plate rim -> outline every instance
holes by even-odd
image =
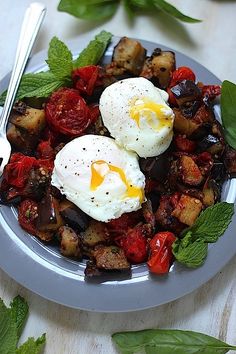
[[[55,266],[36,254],[33,249],[26,246],[18,237],[16,233],[6,221],[1,210],[5,207],[0,205],[0,232],[3,236],[0,251],[0,267],[13,279],[28,289],[49,300],[76,309],[99,312],[125,312],[142,310],[158,306],[175,300],[188,294],[197,289],[218,273],[230,260],[236,254],[236,242],[232,243],[233,227],[236,223],[236,215],[234,215],[233,220],[223,236],[209,249],[207,260],[203,266],[194,270],[180,267],[177,272],[156,278],[149,274],[143,275],[141,280],[137,281],[122,281],[118,280],[98,283],[83,281],[72,274],[66,276],[61,268]],[[190,68],[197,67],[212,76],[215,84],[222,82],[217,77],[201,64],[184,54],[161,44],[140,39],[137,39],[150,51],[159,46],[164,50],[173,50],[177,57],[182,57],[187,63],[191,63]],[[46,67],[45,60],[47,56],[47,50],[42,50],[30,59],[26,72],[35,71],[36,67]],[[69,47],[73,52],[79,52],[88,42],[88,36],[84,36],[78,45],[76,38],[67,42]],[[112,41],[108,48],[107,53],[111,50],[120,38],[114,36]],[[6,88],[9,74],[0,81],[0,88]],[[223,259],[218,252],[223,244],[227,257]],[[9,249],[11,253],[11,258],[16,262],[9,262]],[[227,237],[232,241],[225,244],[225,237]],[[218,264],[213,267],[215,258]],[[159,300],[155,295],[157,291]],[[193,281],[194,277],[198,280]]]

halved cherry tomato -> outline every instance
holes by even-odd
[[[55,156],[54,150],[51,145],[49,140],[45,141],[41,141],[38,145],[37,148],[37,154],[38,158],[43,159],[47,159],[54,158]]]
[[[210,99],[210,100],[214,100],[215,98],[221,94],[221,86],[219,85],[204,85],[202,88],[202,93],[203,97],[206,97]]]
[[[29,199],[25,199],[27,200],[22,201],[18,209],[18,218],[20,226],[25,230],[30,233],[34,235],[36,234],[36,220],[38,216],[38,204],[34,201]]]
[[[72,78],[74,85],[75,88],[82,94],[92,95],[94,88],[98,85],[99,81],[99,67],[94,65],[90,65],[92,66],[87,66],[80,68],[74,70],[72,74]]]
[[[126,234],[129,228],[133,228],[140,220],[141,216],[141,212],[140,211],[136,211],[138,212],[125,213],[120,217],[116,219],[109,221],[106,225],[110,233],[115,237],[121,235]]]
[[[149,246],[150,248],[150,256],[148,262],[147,262],[150,272],[157,274],[164,274],[168,272],[170,267],[173,260],[172,247],[173,242],[177,239],[176,238],[174,234],[170,232],[159,232],[154,236],[150,242]]]
[[[145,225],[138,225],[132,229],[129,229],[129,230],[125,236],[117,240],[118,245],[123,249],[128,261],[134,264],[145,262],[147,258],[147,239],[145,236]]]
[[[82,98],[77,90],[68,88],[62,88],[52,94],[45,108],[46,118],[49,125],[54,130],[61,133],[72,137],[81,135],[91,123],[91,113],[89,108],[86,104],[85,100]]]
[[[195,74],[194,73],[189,67],[183,66],[178,68],[172,73],[172,75],[171,82],[169,86],[172,87],[176,85],[184,80],[190,80],[195,82],[196,78]]]
[[[9,185],[20,188],[24,187],[27,181],[29,174],[30,171],[33,167],[37,165],[37,161],[34,157],[30,157],[25,155],[21,153],[13,153],[11,156],[9,163],[7,164],[4,170],[4,177]]]

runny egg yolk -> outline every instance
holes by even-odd
[[[126,178],[124,171],[120,168],[110,164],[103,160],[99,160],[94,162],[91,165],[91,176],[90,189],[93,191],[97,189],[103,182],[105,178],[108,173],[113,172],[117,173],[122,181],[126,186],[127,189],[124,197],[136,198],[137,196],[142,204],[144,197],[144,193],[143,189],[134,186],[129,183]]]
[[[170,129],[172,125],[172,121],[165,112],[166,108],[163,104],[158,104],[152,101],[145,98],[141,98],[143,99],[136,99],[136,101],[131,106],[130,111],[130,115],[132,119],[136,121],[136,122],[139,128],[140,126],[140,117],[144,117],[153,130],[158,131],[164,127],[170,127]]]

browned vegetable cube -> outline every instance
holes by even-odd
[[[25,132],[17,128],[17,127],[13,125],[8,129],[7,133],[7,137],[11,145],[18,150],[22,152],[27,154],[37,145],[38,139],[33,135],[27,134],[27,132]]]
[[[172,215],[178,218],[180,222],[190,226],[193,225],[200,213],[202,209],[202,202],[198,199],[189,196],[184,194],[182,194],[177,205],[174,210],[173,209]]]
[[[65,226],[61,226],[63,227],[60,227],[57,234],[60,241],[60,250],[62,255],[69,257],[81,258],[82,254],[81,255],[80,244],[80,240],[78,236],[72,228]]]
[[[27,131],[28,134],[35,135],[39,135],[45,126],[45,115],[44,110],[36,109],[29,107],[27,107],[26,112],[23,114],[13,114],[10,119],[11,123],[15,125],[18,129],[22,130]]]
[[[59,212],[59,203],[57,199],[53,197],[50,193],[47,193],[40,203],[39,206],[38,210],[37,229],[41,231],[49,231],[53,232],[58,230],[58,228],[64,224],[64,222]]]
[[[203,177],[199,168],[192,158],[184,155],[184,156],[181,157],[179,161],[179,170],[180,176],[183,182],[190,185],[196,186],[202,183]]]
[[[85,246],[93,247],[98,244],[101,243],[107,243],[107,242],[109,239],[109,235],[105,224],[101,222],[93,220],[90,223],[89,227],[82,233],[82,238],[83,244],[87,245]]]
[[[93,254],[96,264],[97,268],[101,269],[110,270],[126,270],[130,269],[130,265],[127,260],[123,250],[120,248],[116,246],[98,246],[95,250]]]
[[[196,122],[190,119],[186,118],[183,114],[180,109],[175,108],[173,109],[175,116],[174,125],[174,129],[179,133],[189,136],[194,132],[201,126],[201,122]]]
[[[173,52],[169,51],[162,51],[162,50],[158,48],[156,49],[155,49],[151,57],[147,58],[144,65],[143,69],[140,75],[148,79],[153,79],[157,82],[160,87],[165,88],[169,85],[171,77],[171,73],[175,70],[176,64],[175,59],[175,55]]]
[[[113,53],[113,57],[112,59],[116,66],[122,68],[127,69],[125,70],[135,75],[139,75],[142,69],[144,62],[146,54],[146,49],[142,47],[142,45],[137,41],[136,40],[125,37],[123,37],[119,42],[115,48]]]

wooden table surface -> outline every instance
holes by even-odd
[[[20,294],[26,298],[30,307],[30,316],[22,336],[23,341],[29,336],[38,336],[45,332],[47,333],[47,343],[44,354],[113,354],[117,352],[111,341],[111,333],[122,330],[135,330],[147,328],[174,328],[200,331],[215,336],[232,344],[236,344],[235,320],[236,316],[236,257],[234,257],[224,269],[210,281],[194,292],[174,302],[152,309],[128,313],[111,314],[95,313],[70,309],[46,300],[19,285],[1,270],[0,273],[0,296],[8,303],[15,295]],[[195,59],[212,71],[221,79],[227,79],[236,82],[236,26],[235,22],[236,6],[236,1],[218,0],[177,0],[172,2],[188,14],[204,20],[201,24],[183,24],[161,14],[151,17],[139,16],[132,27],[127,21],[121,8],[113,19],[99,26],[81,21],[66,14],[57,12],[56,8],[59,0],[43,0],[47,7],[47,15],[39,36],[34,52],[47,48],[50,40],[54,35],[65,41],[75,37],[84,36],[91,37],[103,28],[119,36],[128,35],[162,43],[186,54]],[[24,10],[31,1],[27,0],[1,1],[0,42],[0,79],[11,69],[20,26]],[[9,253],[9,263],[14,261]]]

